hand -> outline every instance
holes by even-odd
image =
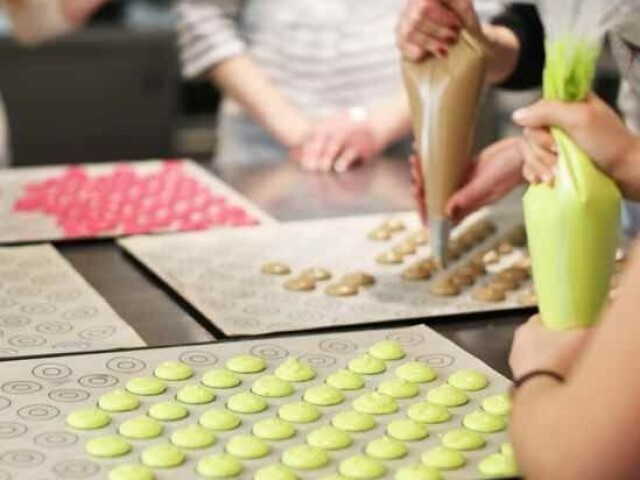
[[[527,373],[535,370],[544,369],[551,370],[566,377],[588,343],[593,332],[593,328],[587,328],[561,332],[550,330],[543,325],[537,315],[518,328],[515,334],[509,361],[515,379],[521,377]]]
[[[84,23],[102,6],[110,0],[59,0],[62,13],[71,24],[76,25],[80,25]]]
[[[417,154],[410,155],[410,164],[412,180],[412,194],[416,203],[419,215],[423,225],[426,225],[428,220],[425,200],[426,192],[423,179],[421,162]]]
[[[354,119],[348,112],[344,111],[326,118],[322,120],[312,127],[307,139],[299,150],[292,154],[293,158],[301,164],[306,170],[328,172],[332,171],[343,172],[354,166],[357,162],[371,159],[379,154],[385,146],[370,119]]]
[[[557,161],[557,147],[549,131],[549,127],[557,127],[566,133],[598,164],[601,169],[618,181],[625,181],[616,173],[624,168],[625,163],[638,161],[632,158],[639,152],[638,140],[626,127],[614,111],[597,96],[592,94],[583,102],[568,103],[556,101],[543,100],[529,107],[518,110],[513,115],[514,122],[524,127],[528,146],[525,150],[525,164],[522,172],[529,182],[536,183],[543,181],[549,184],[553,183],[554,173],[553,168]]]
[[[460,31],[463,27],[475,34],[480,38],[482,34],[479,20],[470,0],[408,0],[403,10],[396,30],[398,46],[405,57],[413,61],[420,61],[429,56],[435,56],[441,58],[446,56],[450,47],[458,41]]]
[[[456,222],[461,220],[481,207],[494,203],[502,198],[523,182],[522,172],[524,139],[517,137],[505,139],[497,142],[484,149],[478,156],[476,161],[472,163],[467,178],[460,189],[452,196],[447,205],[447,215]]]
[[[520,138],[507,138],[492,145],[483,150],[472,164],[465,180],[460,188],[449,200],[446,207],[447,216],[456,222],[484,206],[496,202],[524,181],[521,174],[523,159],[522,153],[524,140]],[[427,216],[425,205],[425,190],[422,179],[420,162],[415,154],[410,158],[413,181],[413,195],[417,202],[419,211],[422,219],[426,224]]]

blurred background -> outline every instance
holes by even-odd
[[[8,110],[14,165],[87,162],[108,160],[182,156],[208,159],[215,147],[215,119],[220,96],[206,80],[185,81],[180,78],[174,25],[175,19],[170,0],[123,0],[103,7],[85,28],[73,35],[41,46],[24,48],[9,37],[9,23],[0,16],[0,88]],[[486,144],[497,136],[509,134],[509,116],[514,107],[535,98],[536,92],[515,94],[505,93],[489,96],[484,111],[479,143]],[[599,90],[609,99],[615,98],[617,87],[616,72],[604,57],[598,82]]]

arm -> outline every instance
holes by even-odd
[[[633,368],[640,360],[640,352],[637,347],[640,337],[640,324],[637,320],[637,290],[640,283],[640,251],[636,249],[615,301],[605,312],[599,326],[570,372],[564,385],[543,377],[536,378],[525,384],[516,394],[511,422],[511,436],[522,472],[527,478],[536,479],[556,478],[585,480],[606,478],[625,479],[639,478],[640,466],[637,456],[640,446],[640,432],[636,427],[640,419],[638,400],[640,396],[640,377]],[[562,369],[562,355],[556,355],[543,363],[532,367],[537,368]]]
[[[490,59],[487,77],[488,82],[507,88],[529,88],[540,84],[544,60],[543,29],[535,7],[530,5],[513,4],[490,24],[481,25],[471,0],[409,0],[401,16],[397,32],[399,48],[407,59],[420,62],[430,55],[441,57],[446,55],[450,46],[458,40],[460,29],[464,28],[484,42],[490,54]]]
[[[20,41],[26,44],[33,44],[61,35],[69,33],[84,23],[98,8],[108,0],[3,0],[1,4],[10,18],[14,36]]]
[[[300,143],[306,134],[307,120],[297,108],[278,90],[259,67],[246,53],[246,46],[236,30],[236,19],[240,12],[241,4],[238,0],[182,0],[177,4],[179,42],[184,73],[187,78],[193,78],[206,75],[228,95],[239,103],[281,143],[290,148]]]

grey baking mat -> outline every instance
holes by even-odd
[[[336,472],[342,460],[362,453],[368,442],[383,437],[389,422],[406,417],[410,405],[424,401],[428,391],[446,382],[449,375],[462,369],[474,369],[483,373],[489,380],[487,388],[468,393],[470,401],[462,406],[450,408],[451,419],[443,423],[428,425],[429,437],[405,443],[409,453],[402,459],[382,461],[388,472],[384,479],[393,479],[393,473],[402,467],[419,463],[421,454],[440,445],[442,433],[460,428],[465,415],[481,408],[482,400],[492,395],[504,393],[509,385],[508,380],[426,326],[398,329],[334,333],[178,347],[147,349],[113,353],[86,354],[0,363],[0,476],[1,480],[36,479],[91,479],[106,478],[110,470],[121,465],[141,464],[141,452],[150,447],[168,443],[172,433],[185,427],[197,425],[201,414],[212,409],[225,410],[229,397],[250,390],[254,380],[275,370],[286,358],[295,357],[314,368],[317,376],[310,381],[293,383],[294,393],[284,398],[267,398],[268,409],[256,414],[237,414],[241,421],[239,427],[226,431],[216,431],[216,443],[203,449],[184,450],[185,462],[176,468],[152,469],[157,480],[202,478],[196,474],[196,465],[201,458],[222,453],[233,436],[250,434],[255,423],[261,420],[278,416],[279,407],[286,403],[299,402],[304,391],[313,386],[322,384],[329,374],[346,367],[351,360],[364,354],[377,342],[389,339],[401,343],[406,353],[405,358],[386,362],[386,372],[375,375],[365,375],[365,386],[358,390],[344,391],[345,399],[336,406],[320,407],[321,418],[309,423],[294,423],[296,434],[288,440],[268,441],[270,454],[261,459],[241,460],[245,470],[235,478],[251,479],[258,468],[279,463],[282,453],[289,448],[304,444],[308,432],[329,424],[335,415],[351,408],[353,400],[375,390],[382,381],[394,378],[396,367],[412,360],[426,362],[436,370],[438,377],[433,382],[417,384],[420,392],[415,397],[398,400],[398,412],[375,416],[376,426],[368,432],[353,433],[351,447],[329,452],[330,462],[326,467],[308,471],[295,471],[299,479],[319,479]],[[187,417],[177,421],[163,422],[163,434],[148,440],[129,440],[131,450],[120,457],[104,459],[92,457],[84,451],[85,443],[93,438],[117,435],[124,421],[144,415],[152,404],[172,400],[184,386],[197,384],[208,370],[224,368],[228,359],[241,354],[248,354],[264,358],[267,368],[258,374],[238,374],[242,381],[237,387],[214,390],[216,398],[203,405],[183,404],[190,411]],[[166,361],[179,361],[192,367],[193,375],[184,381],[166,381],[166,392],[157,395],[139,396],[140,406],[129,411],[111,414],[110,424],[96,430],[75,430],[64,423],[70,412],[95,407],[101,396],[125,387],[132,378],[153,376],[157,366]],[[483,434],[486,444],[484,448],[463,453],[467,461],[463,468],[441,473],[444,480],[478,478],[478,461],[498,451],[507,439],[506,430],[495,433]]]
[[[0,243],[12,243],[111,237],[152,232],[201,230],[221,226],[242,226],[275,221],[241,195],[192,161],[186,160],[150,160],[148,161],[92,164],[65,166],[17,168],[0,171]]]
[[[517,292],[510,293],[506,301],[498,303],[479,302],[472,298],[472,288],[467,288],[459,297],[439,297],[429,293],[429,282],[409,282],[401,279],[401,272],[414,262],[429,255],[429,246],[422,247],[415,255],[407,257],[402,265],[379,265],[375,259],[380,253],[388,251],[420,226],[414,213],[377,215],[297,222],[238,230],[226,229],[208,233],[130,237],[118,243],[227,335],[246,335],[365,323],[522,308],[518,299],[531,285],[526,281]],[[286,277],[266,276],[260,272],[261,266],[271,259],[289,264],[294,273],[315,266],[330,269],[335,279],[349,272],[361,270],[375,275],[377,284],[354,297],[329,297],[324,291],[327,282],[320,283],[314,292],[292,292],[282,288]],[[495,214],[487,209],[468,218],[455,232],[454,237],[476,223],[488,218],[496,225],[497,231],[451,266],[450,272],[468,260],[473,253],[488,248],[522,220],[517,212]],[[408,228],[387,242],[371,241],[366,235],[389,218],[403,221]],[[491,267],[494,271],[505,268],[523,258],[525,252],[517,250],[502,258],[500,263]]]
[[[84,279],[49,245],[0,248],[0,357],[8,357],[118,348],[128,348],[146,345],[131,327],[123,321]]]

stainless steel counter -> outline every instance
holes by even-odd
[[[341,175],[307,173],[289,162],[276,166],[226,169],[216,172],[221,177],[277,219],[283,221],[384,212],[403,211],[414,208],[410,190],[410,177],[407,163],[399,160],[376,161]],[[215,330],[189,306],[117,248],[110,240],[57,245],[64,255],[107,300],[122,317],[131,324],[150,345],[172,345],[210,341]],[[509,314],[477,315],[428,321],[430,325],[501,372],[508,374],[507,357],[514,328],[528,317],[527,311]],[[374,328],[384,328],[383,324]]]

